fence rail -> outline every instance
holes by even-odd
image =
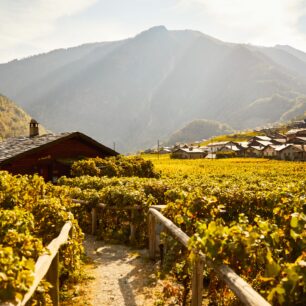
[[[203,269],[204,263],[215,271],[219,278],[223,280],[236,295],[243,304],[250,306],[271,306],[267,301],[246,282],[233,271],[232,269],[225,265],[217,265],[206,258],[205,254],[196,250],[193,250],[195,259],[193,263],[192,272],[192,297],[191,306],[202,306],[203,276]],[[158,224],[160,224],[170,232],[181,244],[187,248],[190,237],[160,212],[167,205],[153,205],[149,208],[148,221],[149,255],[150,259],[154,259],[159,251],[159,236],[162,229]],[[133,241],[135,239],[136,225],[133,221],[135,211],[144,209],[140,206],[112,207],[100,202],[96,207],[92,209],[92,234],[96,233],[98,221],[97,209],[125,210],[131,210],[130,231],[130,240]],[[75,203],[87,203],[84,201],[74,200]]]
[[[204,254],[194,249],[195,259],[193,264],[192,285],[192,299],[191,306],[202,306],[203,274],[203,264],[205,263],[215,271],[216,273],[228,286],[245,305],[254,306],[272,306],[246,282],[235,273],[232,269],[225,265],[217,265],[206,258]],[[158,220],[179,242],[186,247],[188,246],[189,237],[169,219],[167,218],[155,208],[150,208],[149,211],[149,256],[154,259],[157,251],[156,235],[159,235],[156,225]]]
[[[33,283],[21,302],[17,303],[11,302],[6,302],[0,303],[0,306],[23,306],[27,303],[34,293],[38,285],[42,279],[46,276],[47,282],[51,283],[52,287],[49,292],[54,306],[59,306],[59,256],[58,252],[60,247],[67,242],[69,237],[69,233],[72,227],[72,222],[67,222],[62,228],[59,236],[51,241],[47,248],[49,252],[40,256],[36,262],[35,266],[34,275],[34,279]]]

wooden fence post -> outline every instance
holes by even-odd
[[[49,291],[50,296],[52,300],[52,302],[54,306],[58,306],[59,304],[59,254],[57,251],[57,253],[53,259],[46,276],[47,281],[52,285],[52,287]]]
[[[196,254],[195,253],[194,263],[193,261],[192,278],[192,297],[191,306],[200,306],[202,305],[202,301],[203,281],[203,262],[200,257]]]
[[[156,221],[155,216],[153,216],[150,212],[149,214],[149,219],[148,217],[149,222],[148,227],[149,245],[149,256],[151,259],[155,259],[156,247]]]
[[[135,219],[136,211],[135,209],[131,209],[131,213],[130,226],[130,242],[133,244],[135,242],[136,228]]]
[[[91,209],[93,210],[91,212],[92,218],[92,235],[95,235],[97,230],[97,208],[95,207]]]

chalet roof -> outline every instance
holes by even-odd
[[[204,153],[203,149],[197,148],[180,148],[176,150],[173,152],[177,152],[181,151],[187,153]]]
[[[161,149],[160,148],[159,152],[164,152],[171,153],[172,152],[171,149],[165,148]]]
[[[306,149],[305,145],[303,145],[293,144],[293,146],[301,151],[302,151],[306,152]]]
[[[238,142],[238,146],[239,145],[244,148],[247,148],[248,146],[248,142]]]
[[[264,146],[266,146],[272,144],[272,142],[270,141],[257,140],[258,143]]]
[[[286,139],[284,138],[273,138],[272,140],[275,142],[281,143],[285,143],[286,141]]]
[[[222,142],[214,142],[210,143],[207,145],[208,147],[217,146],[222,146],[227,144],[231,142],[229,141],[226,141]]]
[[[43,147],[46,147],[54,143],[59,142],[63,140],[74,138],[78,138],[82,139],[103,150],[110,155],[118,155],[118,153],[82,133],[78,132],[64,132],[66,133],[52,134],[47,134],[39,136],[33,137],[24,137],[26,136],[9,138],[8,139],[0,143],[0,163],[6,162],[16,158],[21,155],[31,153]]]
[[[260,151],[261,151],[265,148],[264,147],[256,146],[251,146],[248,148],[254,149]]]
[[[304,131],[306,132],[306,129],[305,128],[302,128],[298,129],[292,129],[287,132],[286,135],[293,135],[299,132]]]
[[[272,139],[270,137],[266,136],[256,136],[252,138],[257,139],[263,141],[269,141]]]
[[[235,145],[227,145],[223,147],[222,146],[221,151],[223,149],[232,150],[230,151],[235,151],[236,152],[241,150],[242,149]]]
[[[306,137],[305,137],[297,136],[299,137],[294,137],[292,140],[298,139],[303,141],[306,142]]]
[[[280,145],[275,148],[276,151],[281,151],[291,145],[287,144],[282,144],[284,145]]]
[[[276,151],[278,151],[278,149],[282,149],[287,145],[285,144],[269,144],[271,145],[267,145],[263,150],[264,151],[266,151],[266,149],[271,148],[275,150]]]

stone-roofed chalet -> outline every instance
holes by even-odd
[[[37,173],[42,176],[47,181],[56,181],[57,178],[63,175],[69,176],[72,163],[77,160],[87,157],[105,157],[118,155],[118,153],[80,132],[74,132],[55,134],[48,134],[39,136],[38,127],[38,123],[33,119],[30,124],[30,137],[20,137],[10,138],[0,143],[0,170],[6,170],[13,174],[32,174]]]

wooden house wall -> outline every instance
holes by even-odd
[[[284,160],[289,160],[293,161],[294,160],[298,160],[299,153],[300,151],[294,147],[291,146],[284,149],[278,153],[278,158]]]
[[[37,173],[43,176],[47,180],[53,180],[63,175],[70,175],[70,166],[59,162],[58,159],[73,159],[85,157],[105,157],[109,155],[93,145],[84,141],[81,139],[72,139],[74,138],[48,145],[29,154],[17,158],[9,164],[6,164],[1,167],[2,170],[6,170],[13,174],[32,174]]]
[[[267,148],[266,146],[265,150],[264,148],[262,152],[263,152],[263,156],[266,157],[275,157],[276,155],[276,150],[274,148],[268,146]]]

